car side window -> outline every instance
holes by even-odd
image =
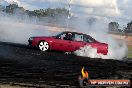
[[[75,36],[74,40],[77,41],[83,41],[83,34],[75,34]]]
[[[66,32],[68,33],[63,33],[58,36],[58,39],[65,40],[71,40],[69,41],[73,40],[73,34],[71,33]]]

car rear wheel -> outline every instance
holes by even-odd
[[[39,42],[38,46],[39,50],[43,51],[47,51],[49,48],[49,43],[45,41],[40,41],[42,42]]]

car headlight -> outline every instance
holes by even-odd
[[[28,39],[32,41],[32,40],[35,38],[31,37]]]

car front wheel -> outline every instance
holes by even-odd
[[[40,42],[39,42],[38,46],[39,50],[43,51],[47,51],[49,48],[49,43],[46,41],[42,41]]]

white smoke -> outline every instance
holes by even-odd
[[[82,47],[78,50],[75,51],[74,54],[80,56],[88,57],[93,58],[101,58],[101,54],[97,54],[97,49],[93,48],[90,46],[86,46]]]
[[[113,38],[113,37],[109,35],[108,30],[108,21],[104,19],[96,19],[94,23],[93,21],[92,24],[88,25],[90,24],[86,24],[82,23],[82,21],[75,22],[77,23],[75,24],[79,26],[75,27],[78,28],[78,30],[77,31],[85,33],[90,35],[98,41],[103,43],[107,43],[108,45],[108,54],[106,55],[98,54],[96,49],[91,47],[92,46],[86,46],[82,47],[78,50],[74,52],[75,55],[87,57],[96,58],[111,59],[121,60],[128,55],[127,54],[128,49],[126,44],[125,41],[121,40],[117,40]],[[79,30],[80,29],[82,30],[79,31]]]
[[[107,43],[109,46],[108,55],[105,55],[97,54],[97,50],[91,47],[87,46],[83,47],[75,52],[76,55],[89,57],[94,58],[112,59],[116,59],[120,60],[126,56],[127,51],[127,47],[125,43],[114,39],[110,36],[108,36],[108,25],[109,21],[108,19],[104,17],[100,17],[100,14],[101,15],[110,16],[108,15],[114,16],[112,15],[116,16],[120,14],[120,12],[116,3],[116,0],[80,0],[72,0],[73,7],[71,9],[72,12],[78,14],[82,14],[89,15],[88,18],[85,18],[80,15],[78,15],[78,17],[74,19],[69,19],[68,24],[68,26],[73,28],[75,29],[70,31],[75,31],[82,32],[88,34],[89,34],[96,39],[101,42]],[[44,36],[49,35],[52,33],[48,30],[51,30],[55,28],[47,27],[42,25],[38,25],[38,22],[36,18],[29,18],[28,16],[24,17],[14,16],[14,17],[7,15],[9,16],[5,16],[1,15],[0,18],[0,41],[9,42],[19,43],[26,44],[28,43],[28,38],[32,36]],[[16,1],[10,0],[7,1],[11,3],[12,3],[11,1],[15,2]],[[75,5],[79,5],[81,7],[76,7]],[[61,19],[62,23],[63,23],[64,19]],[[91,10],[87,13],[87,12],[90,8]],[[99,16],[95,16],[95,15],[99,15]],[[21,2],[16,2],[18,3],[20,3]],[[80,11],[76,11],[79,10],[80,8]],[[41,2],[41,1],[42,0],[38,1]],[[57,1],[59,0],[54,0]],[[87,8],[82,8],[85,7]],[[20,20],[18,19],[20,18]],[[81,11],[83,12],[80,12]],[[85,12],[86,10],[86,13]]]
[[[69,24],[69,26],[72,26],[74,30],[70,30],[73,31],[77,30],[76,31],[85,33],[90,35],[97,40],[101,42],[106,43],[109,45],[108,55],[106,55],[98,54],[96,49],[93,48],[89,46],[82,47],[81,49],[76,51],[75,54],[79,56],[82,56],[94,58],[112,59],[116,59],[120,60],[126,56],[127,51],[127,47],[125,43],[121,41],[118,41],[114,39],[110,36],[108,34],[107,25],[108,25],[106,21],[102,19],[96,19],[89,24],[89,20],[88,22],[88,24],[86,19],[84,20],[79,19],[77,20],[71,20]],[[28,16],[22,17],[20,20],[18,16],[8,16],[10,15],[5,16],[5,14],[0,16],[0,41],[9,42],[25,44],[29,43],[28,42],[28,38],[32,36],[46,36],[51,35],[51,31],[64,31],[64,29],[62,29],[55,27],[51,27],[38,24],[39,22],[37,18],[29,18]]]
[[[28,39],[33,36],[48,36],[52,34],[52,31],[57,31],[57,28],[53,27],[44,26],[43,24],[37,24],[39,23],[38,19],[33,17],[31,18],[28,16],[19,16],[15,15],[13,16],[5,14],[4,15],[0,14],[0,41],[5,42],[19,43],[24,44],[28,44]]]
[[[96,58],[109,59],[121,60],[127,57],[128,48],[127,47],[125,42],[123,41],[119,41],[112,39],[112,41],[110,36],[109,38],[106,39],[102,38],[102,40],[106,41],[108,45],[108,54],[106,55],[101,54],[97,53],[97,49],[90,46],[86,46],[82,47],[78,50],[74,52],[75,55],[80,56],[88,57],[92,58]],[[111,41],[107,41],[110,39]]]
[[[0,0],[0,3],[6,4],[4,3],[9,4],[15,4],[20,5],[20,0]]]

